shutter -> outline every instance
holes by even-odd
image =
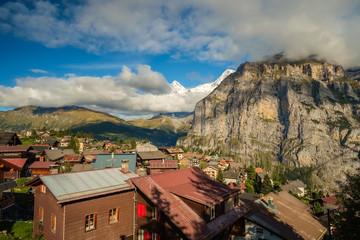
[[[145,205],[139,204],[137,204],[137,216],[140,217],[145,217],[146,213]]]
[[[150,238],[150,236],[149,231],[144,230],[144,240],[149,240]]]

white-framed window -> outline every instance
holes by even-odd
[[[149,231],[143,229],[139,229],[138,232],[138,240],[149,240]]]
[[[110,209],[109,212],[109,222],[110,224],[117,223],[119,220],[119,208],[112,208],[114,209]]]
[[[46,186],[44,185],[40,185],[40,192],[45,193],[46,193]]]
[[[51,230],[52,232],[56,232],[56,215],[52,214],[51,215]]]
[[[89,214],[85,216],[85,231],[88,231],[96,229],[96,213],[91,213],[93,214]]]
[[[43,207],[40,206],[39,209],[39,222],[42,223],[43,223],[44,211]]]
[[[210,209],[210,220],[214,219],[215,217],[215,206],[211,206]]]
[[[157,219],[158,217],[158,209],[155,205],[153,208],[152,206],[152,219]]]

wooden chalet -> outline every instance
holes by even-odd
[[[16,180],[6,181],[5,177],[5,173],[9,171],[15,167],[13,165],[3,161],[0,157],[0,220],[3,219],[3,210],[11,206],[15,203],[15,198],[11,192],[8,191],[11,189],[17,186]]]
[[[169,171],[177,170],[178,168],[178,164],[177,160],[150,160],[150,164],[148,167],[150,175],[151,174],[161,173]]]
[[[0,146],[12,146],[21,145],[21,141],[17,135],[16,133],[12,132],[1,132],[0,135]]]
[[[240,230],[242,239],[302,239],[306,240],[323,239],[327,230],[308,210],[310,208],[304,203],[284,190],[278,193],[270,193],[252,202],[251,211],[243,218],[244,224]],[[241,194],[240,199],[247,194]]]
[[[40,177],[43,184],[36,188],[35,194],[34,215],[34,237],[42,228],[42,233],[47,240],[66,239],[123,239],[128,240],[133,239],[134,213],[134,188],[128,179],[138,176],[130,172],[125,173],[118,169],[114,168],[89,171],[50,175]]]
[[[163,160],[167,159],[167,156],[163,153],[162,152],[157,150],[157,151],[138,152],[137,153],[137,166],[139,166],[148,167],[150,164],[150,160]]]
[[[135,239],[195,239],[199,240],[206,239],[229,239],[233,234],[241,217],[242,217],[250,210],[238,199],[239,189],[233,189],[226,185],[216,182],[211,179],[198,168],[187,168],[185,169],[130,179],[136,187],[136,220]]]
[[[31,164],[29,168],[31,169],[31,175],[37,177],[35,176],[45,175],[56,174],[60,172],[60,164],[55,161],[51,162],[52,161],[45,161],[47,162],[41,161],[36,161],[32,164]]]
[[[72,167],[75,164],[81,164],[85,162],[85,158],[84,156],[79,154],[74,154],[76,155],[65,155],[62,159],[61,163],[64,165],[64,164],[68,164],[69,163]]]

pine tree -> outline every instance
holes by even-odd
[[[319,202],[315,202],[314,207],[313,205],[312,213],[317,216],[319,216],[323,214],[324,210],[321,206]]]
[[[75,153],[79,154],[79,148],[80,144],[77,138],[73,136],[70,140],[67,148],[72,149],[73,149]]]
[[[253,180],[254,181],[256,177],[255,169],[253,165],[252,164],[246,169],[247,175],[247,179]]]
[[[224,178],[223,173],[221,169],[219,169],[218,172],[216,179],[216,181],[223,183],[224,183]]]
[[[351,176],[348,174],[346,174],[347,179],[345,184],[340,184],[340,191],[337,196],[345,209],[335,215],[335,228],[337,232],[336,239],[360,239],[360,185],[360,169],[357,169],[358,173],[355,175]]]
[[[245,192],[250,193],[255,193],[255,190],[252,184],[253,183],[252,180],[246,180],[245,184],[246,190],[245,188]]]
[[[130,143],[131,145],[131,149],[135,149],[136,147],[136,139],[134,138],[132,138]]]
[[[261,185],[261,193],[266,194],[267,194],[272,191],[273,187],[272,189],[272,184],[270,178],[268,174],[266,174],[263,181]]]

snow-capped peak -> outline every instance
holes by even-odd
[[[173,91],[174,92],[180,94],[184,94],[188,92],[188,90],[177,81],[175,80],[170,84]]]
[[[229,69],[227,69],[213,82],[199,85],[193,88],[186,88],[176,81],[173,81],[171,84],[172,91],[179,94],[183,95],[187,93],[193,92],[198,93],[206,93],[208,94],[212,92],[226,77],[236,71]]]

